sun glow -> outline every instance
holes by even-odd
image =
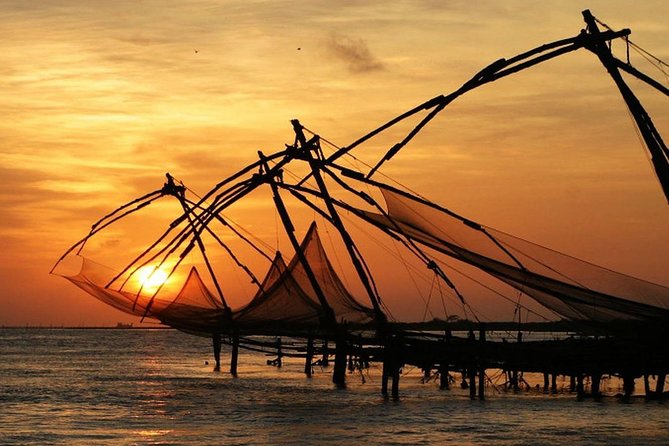
[[[154,291],[168,280],[169,274],[165,271],[154,266],[148,266],[148,265],[141,268],[136,272],[139,283],[145,291],[153,292]]]

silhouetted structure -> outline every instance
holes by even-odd
[[[440,388],[449,389],[450,373],[460,373],[471,397],[484,399],[487,369],[505,370],[509,389],[520,390],[524,372],[544,373],[544,392],[557,392],[557,375],[569,376],[579,397],[585,395],[584,377],[590,378],[592,395],[599,396],[602,375],[617,375],[624,380],[624,397],[632,396],[635,378],[644,377],[647,397],[662,397],[669,364],[666,324],[669,319],[669,288],[602,268],[482,225],[421,197],[372,178],[379,168],[407,145],[424,126],[456,98],[475,88],[582,47],[594,53],[609,71],[631,113],[646,144],[665,195],[669,198],[669,151],[644,108],[622,78],[621,69],[669,96],[668,89],[613,55],[607,43],[616,38],[628,42],[629,30],[601,31],[589,10],[583,13],[587,28],[576,36],[553,42],[487,66],[453,93],[432,98],[326,157],[321,147],[324,140],[293,119],[294,143],[277,152],[265,156],[222,181],[200,199],[189,199],[188,189],[168,174],[164,186],[121,207],[94,224],[89,234],[67,251],[54,267],[75,251],[79,254],[88,240],[118,220],[141,209],[161,197],[176,198],[184,211],[153,244],[118,271],[111,271],[85,258],[79,273],[66,278],[99,299],[123,311],[156,320],[182,331],[213,338],[216,368],[220,370],[220,346],[223,341],[233,346],[230,371],[236,377],[239,347],[277,353],[276,359],[267,362],[280,367],[283,355],[304,357],[306,376],[311,376],[314,356],[321,356],[320,365],[328,365],[329,341],[334,341],[333,383],[344,387],[347,365],[350,371],[376,361],[382,363],[382,393],[398,397],[401,368],[409,363],[423,370],[426,381],[435,370],[440,376]],[[523,341],[521,332],[530,326],[512,325],[519,335],[516,342],[497,342],[485,336],[491,325],[461,324],[470,336],[454,336],[458,324],[444,323],[429,327],[447,333],[437,336],[427,329],[389,322],[373,278],[358,246],[341,217],[342,211],[391,237],[419,260],[466,306],[466,299],[443,270],[437,253],[470,265],[529,296],[570,323],[565,330],[580,335],[556,341]],[[279,251],[270,255],[223,216],[223,212],[262,186],[271,192],[275,207],[295,254],[287,265]],[[283,197],[287,194],[323,218],[340,237],[352,269],[357,274],[368,305],[355,298],[339,278],[325,252],[314,223],[299,242],[292,216]],[[426,115],[366,173],[339,165],[338,160],[382,132],[421,112]],[[227,304],[221,282],[205,247],[210,243],[220,246],[257,287],[256,295],[244,306],[235,310]],[[207,286],[198,269],[192,266],[180,289],[169,291],[161,283],[152,290],[136,278],[143,267],[168,267],[172,276],[189,253],[199,250],[211,286]],[[271,263],[261,281],[229,247],[221,233],[237,237]],[[289,183],[283,176],[287,166],[305,165],[309,173]],[[287,336],[305,341],[287,345],[280,340]],[[657,375],[655,391],[649,387],[649,375]],[[373,189],[386,203],[364,191]]]

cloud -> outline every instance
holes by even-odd
[[[326,43],[327,49],[332,55],[346,64],[350,72],[355,73],[362,73],[380,70],[384,69],[384,65],[372,54],[365,41],[359,38],[354,38],[338,33],[333,33]]]

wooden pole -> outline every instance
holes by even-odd
[[[478,357],[479,367],[479,389],[478,394],[479,400],[485,400],[485,355],[486,333],[482,323],[479,334],[479,353]]]
[[[652,392],[651,392],[649,379],[649,375],[647,373],[643,375],[644,387],[644,392],[646,396],[648,399]]]
[[[382,373],[381,392],[384,397],[387,397],[388,393],[389,366],[389,362],[388,353],[389,355],[388,349],[386,349],[384,355],[382,366]]]
[[[657,398],[662,399],[663,399],[664,393],[665,381],[666,377],[666,373],[662,373],[657,375],[656,388],[656,390],[655,390]]]
[[[633,375],[629,373],[625,373],[623,376],[623,388],[624,398],[625,400],[629,400],[633,394],[635,385],[634,381],[634,377]]]
[[[393,373],[392,381],[393,379],[392,386],[392,398],[396,400],[399,399],[399,390],[400,370],[400,366],[398,362],[394,359],[392,367],[392,375]]]
[[[322,356],[321,363],[322,367],[329,367],[329,349],[328,340],[324,338],[322,349]]]
[[[557,392],[557,373],[553,372],[551,375],[551,392],[552,394],[556,394]]]
[[[579,373],[576,378],[576,389],[578,397],[582,397],[585,396],[584,383],[584,377],[582,373]]]
[[[230,374],[234,377],[238,376],[237,375],[238,354],[239,348],[239,333],[235,330],[233,334],[232,346],[231,359],[230,370]]]
[[[313,351],[314,349],[313,342],[313,338],[310,334],[307,340],[306,354],[305,361],[304,372],[308,378],[311,378],[312,374]]]
[[[221,341],[221,335],[218,331],[212,334],[213,351],[214,355],[215,363],[214,371],[220,371],[220,363]]]
[[[597,41],[585,47],[597,55],[617,86],[624,100],[627,105],[640,133],[651,156],[651,161],[666,198],[669,202],[669,150],[662,139],[660,134],[655,127],[650,117],[630,88],[624,81],[612,55],[611,51],[604,41]],[[600,33],[596,20],[589,10],[584,10],[582,14],[586,23],[589,34],[598,37]]]
[[[345,340],[339,339],[336,341],[335,352],[335,358],[334,365],[333,376],[332,380],[335,385],[340,388],[344,388],[346,384],[345,382],[346,366],[346,360],[347,352]]]
[[[512,372],[511,384],[514,391],[518,391],[520,390],[519,383],[519,371],[515,369]],[[520,331],[518,331],[517,336],[517,342],[518,344],[522,343],[523,333]]]
[[[448,364],[444,361],[440,364],[439,368],[440,384],[440,389],[443,390],[447,390],[450,388],[449,377],[449,368]]]
[[[601,396],[600,384],[601,382],[601,374],[598,372],[594,372],[591,376],[591,392],[593,397],[597,398]]]

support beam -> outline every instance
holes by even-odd
[[[630,373],[625,373],[623,376],[623,397],[626,401],[630,399],[634,392],[635,386],[635,376]]]
[[[312,367],[314,347],[313,342],[313,337],[309,334],[307,341],[306,352],[305,359],[304,372],[309,379],[312,375]]]
[[[395,361],[393,365],[392,375],[392,397],[395,401],[399,399],[399,390],[400,372],[401,366]]]
[[[218,332],[212,333],[213,352],[215,362],[214,371],[220,371],[220,363],[221,341],[221,334]]]
[[[444,362],[439,366],[440,388],[442,390],[450,390],[450,385],[449,378],[450,380],[449,368],[448,363]]]
[[[665,383],[666,377],[666,373],[662,373],[657,375],[656,388],[655,393],[656,391],[657,398],[662,399],[663,399],[664,395]]]
[[[381,390],[381,394],[386,398],[388,394],[388,382],[390,371],[390,359],[387,357],[388,353],[386,350],[382,365],[382,373]]]
[[[329,192],[322,177],[319,167],[312,153],[312,149],[317,148],[317,137],[314,142],[307,142],[302,126],[297,119],[291,121],[298,140],[303,151],[303,155],[309,161],[312,173],[315,180],[322,195],[325,204],[332,219],[333,224],[338,231],[348,252],[352,263],[366,291],[374,309],[378,327],[382,331],[387,319],[381,308],[378,296],[372,284],[372,280],[369,276],[353,240],[344,225],[334,205]]]
[[[584,376],[582,373],[578,373],[576,377],[576,389],[577,395],[580,399],[581,398],[585,396],[584,380]]]
[[[586,48],[596,54],[613,79],[630,111],[633,118],[650,154],[652,163],[666,199],[669,203],[669,150],[654,125],[650,117],[638,99],[623,79],[610,49],[600,37],[600,31],[594,17],[588,9],[581,12],[587,25],[587,32],[594,37],[593,42],[587,45]]]
[[[345,388],[346,384],[346,367],[347,349],[346,342],[342,339],[338,339],[336,342],[334,367],[332,380],[335,385],[340,388]]]
[[[593,397],[597,398],[601,397],[601,392],[600,388],[601,380],[601,373],[597,372],[593,372],[591,376],[591,393]]]
[[[233,331],[232,342],[231,359],[230,368],[230,373],[233,377],[237,377],[238,354],[239,352],[239,334],[237,330]]]
[[[484,400],[485,396],[485,370],[486,368],[485,363],[486,361],[485,356],[486,336],[486,332],[482,323],[479,333],[478,372],[479,378],[479,383],[478,396],[479,400]]]
[[[329,367],[329,355],[330,357],[328,341],[329,340],[325,339],[323,340],[322,351],[321,366],[327,368],[325,367]]]

